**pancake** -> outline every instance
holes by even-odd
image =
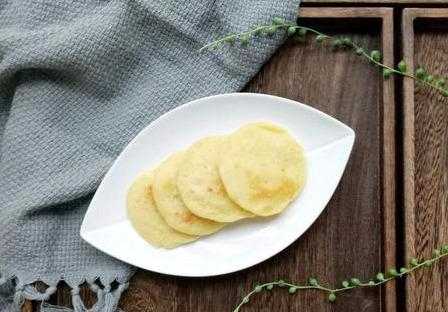
[[[221,179],[230,198],[244,209],[260,216],[267,216],[280,213],[298,194],[303,187],[306,179],[306,164],[303,149],[283,128],[270,123],[253,123],[244,126],[229,136],[222,148],[218,166]]]
[[[160,214],[169,225],[176,230],[191,235],[207,235],[216,232],[222,228],[224,224],[196,216],[187,208],[182,199],[177,187],[177,177],[178,169],[184,158],[185,152],[179,152],[174,154],[164,161],[155,171],[155,177],[153,187],[153,193],[157,208]]]
[[[218,164],[220,149],[225,137],[221,136],[212,136],[200,140],[194,144],[186,151],[184,160],[179,167],[177,179],[177,186],[183,201],[188,209],[194,214],[198,216],[220,222],[231,222],[253,216],[253,214],[245,210],[240,207],[228,197],[219,175]]]
[[[198,237],[187,235],[174,230],[169,226],[160,215],[157,210],[153,199],[151,187],[153,182],[153,172],[145,172],[137,177],[129,189],[127,197],[127,213],[132,225],[139,235],[151,244],[157,247],[172,248],[191,242],[197,239]]]

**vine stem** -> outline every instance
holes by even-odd
[[[259,26],[247,31],[237,34],[231,34],[221,38],[206,45],[205,45],[199,49],[199,53],[207,49],[209,49],[213,47],[218,46],[227,42],[232,39],[235,39],[242,36],[249,35],[262,31],[266,30],[272,27],[271,25],[262,25],[264,26]]]
[[[404,76],[405,77],[413,79],[422,83],[437,90],[438,91],[443,94],[445,91],[444,89],[436,85],[434,85],[425,80],[420,79],[418,78],[414,75],[404,72],[402,72],[396,69],[377,61],[364,51],[363,50],[362,55],[365,57],[370,61],[376,65],[385,69],[389,69],[392,73]],[[362,48],[354,43],[354,47],[357,49]]]
[[[290,22],[282,21],[281,22],[277,21],[272,24],[259,26],[241,33],[228,35],[215,41],[211,42],[199,49],[199,51],[215,48],[227,43],[233,44],[238,39],[241,41],[242,45],[246,45],[250,37],[257,34],[265,33],[272,34],[281,29],[286,30],[288,34],[289,32],[296,33],[297,30],[312,33],[318,36],[323,40],[333,40],[335,37],[323,33],[312,28],[295,24]],[[444,89],[444,87],[436,83],[426,80],[426,75],[422,79],[411,73],[399,70],[384,64],[367,53],[362,47],[351,41],[349,41],[345,46],[361,52],[358,54],[377,66],[388,71],[388,75],[393,74],[400,75],[404,77],[412,79],[438,91],[444,96],[448,96],[448,90]]]
[[[353,283],[343,287],[337,288],[332,288],[320,285],[317,282],[313,285],[301,285],[280,281],[268,282],[257,286],[243,298],[241,302],[234,308],[233,312],[239,312],[243,305],[249,302],[250,298],[257,293],[264,289],[268,289],[273,286],[286,287],[289,289],[300,290],[315,290],[324,292],[330,294],[334,294],[358,288],[370,288],[379,286],[397,278],[401,278],[421,268],[431,266],[435,262],[443,258],[448,256],[448,247],[443,247],[444,252],[437,255],[432,258],[416,264],[402,272],[398,272],[386,278],[382,278],[374,283],[372,280],[368,282],[353,284]]]

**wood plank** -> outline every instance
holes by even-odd
[[[383,118],[382,141],[382,168],[383,214],[383,246],[382,253],[384,261],[383,269],[396,266],[396,166],[396,152],[395,129],[396,125],[395,120],[395,87],[394,80],[390,79],[382,82],[383,107],[382,118]],[[393,10],[383,9],[382,28],[382,43],[383,63],[389,66],[393,66],[394,62],[394,33]],[[385,290],[384,294],[385,300],[385,311],[391,312],[396,311],[397,305],[397,300],[396,283],[395,282],[385,286]]]
[[[385,27],[393,27],[393,10],[390,8],[379,7],[381,8],[363,7],[361,8],[357,7],[321,7],[317,8],[307,7],[299,8],[299,14],[298,23],[300,24],[304,18],[316,18],[339,19],[343,18],[352,20],[355,19],[363,19],[365,18],[376,19],[381,22],[380,27],[383,31],[387,40],[390,40],[389,34],[393,34],[393,29],[382,29]],[[390,47],[393,51],[393,40],[389,43],[392,44]]]
[[[355,275],[361,278],[368,278],[384,267],[384,261],[394,263],[394,232],[383,228],[392,226],[394,218],[388,223],[383,223],[383,216],[389,216],[394,210],[393,201],[394,191],[394,152],[393,81],[383,83],[378,71],[351,53],[341,52],[334,53],[312,44],[300,46],[290,41],[281,48],[247,87],[247,91],[268,93],[302,101],[334,116],[353,127],[358,135],[353,154],[340,186],[323,214],[304,236],[280,254],[254,267],[238,273],[219,277],[194,279],[178,278],[140,271],[134,278],[129,289],[123,299],[122,306],[123,310],[142,311],[231,311],[243,295],[257,283],[280,278],[303,281],[310,276],[320,276],[322,280],[334,283]],[[349,296],[341,296],[335,304],[329,304],[322,295],[315,293],[302,293],[292,296],[280,290],[259,295],[243,311],[383,311],[394,307],[394,288],[391,284],[392,305],[384,305],[381,290],[360,290]],[[386,61],[392,63],[392,37],[385,36],[381,40],[381,28],[392,26],[392,10],[371,9],[368,21],[355,32],[353,27],[358,21],[344,14],[344,28],[337,33],[351,35],[369,49],[383,47]],[[321,20],[313,23],[313,18],[304,18],[300,20],[314,26],[332,29],[333,19]],[[319,17],[319,12],[325,12],[335,17],[336,11],[306,8],[301,10],[302,16]],[[362,15],[364,10],[359,11],[352,9],[353,14]],[[383,253],[384,245],[389,249],[386,257]],[[383,192],[383,186],[391,187],[390,191]],[[357,242],[353,244],[354,234]],[[383,121],[389,124],[383,127]]]
[[[404,155],[404,185],[406,258],[416,255],[420,257],[428,257],[433,249],[448,242],[448,149],[448,100],[435,92],[420,86],[416,86],[412,80],[408,79],[403,83],[404,115],[403,149]],[[403,55],[411,70],[420,65],[424,65],[430,73],[448,73],[448,9],[404,9],[402,25],[403,35]],[[406,280],[407,311],[447,311],[448,302],[445,298],[448,273],[443,265],[437,265],[428,272],[419,272]]]
[[[395,117],[394,86],[393,79],[382,83],[383,91],[383,118],[384,122],[383,131],[383,154],[384,156],[382,169],[383,183],[383,193],[384,209],[383,207],[384,230],[385,244],[383,249],[384,253],[384,265],[386,268],[395,266],[395,249],[396,238],[395,227],[395,171]],[[389,8],[358,8],[348,7],[346,8],[325,8],[313,9],[302,8],[300,12],[300,17],[305,18],[377,18],[381,15],[382,29],[382,47],[388,47],[381,52],[383,52],[383,60],[386,65],[393,65],[394,61],[393,42],[394,27],[393,22],[393,11]],[[385,298],[386,296],[386,311],[394,311],[396,308],[396,284],[390,284],[386,286]]]

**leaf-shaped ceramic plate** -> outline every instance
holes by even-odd
[[[165,274],[184,276],[210,276],[234,272],[254,265],[278,253],[300,237],[311,225],[325,208],[341,178],[353,146],[355,135],[352,129],[333,118],[308,106],[291,100],[268,95],[245,93],[235,93],[208,97],[196,100],[176,108],[157,119],[138,134],[119,156],[102,181],[87,211],[80,231],[82,238],[95,247],[111,256],[141,268]],[[156,248],[143,240],[134,230],[127,218],[125,201],[127,190],[135,177],[142,171],[153,167],[174,151],[184,149],[196,140],[209,135],[230,133],[244,124],[255,121],[271,121],[285,127],[305,148],[308,164],[308,180],[300,196],[281,215],[263,220],[249,220],[235,223],[212,235],[202,238],[195,242],[170,250]]]

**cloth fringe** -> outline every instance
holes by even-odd
[[[49,285],[44,292],[40,292],[31,284],[23,285],[16,283],[15,291],[12,302],[12,312],[20,312],[25,300],[37,301],[41,301],[41,312],[119,312],[118,305],[121,295],[128,287],[128,282],[118,282],[118,286],[114,289],[111,288],[111,285],[107,285],[103,288],[99,287],[94,281],[88,283],[90,288],[97,296],[97,302],[89,309],[86,308],[79,293],[79,286],[75,285],[71,285],[72,309],[65,307],[51,305],[46,303],[49,299],[51,295],[57,291],[56,285]],[[10,281],[10,279],[0,277],[0,286]]]

